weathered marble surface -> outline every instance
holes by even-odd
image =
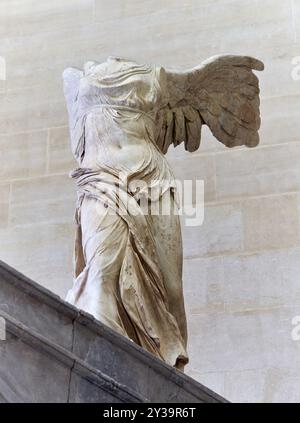
[[[177,209],[175,178],[164,156],[171,144],[175,147],[182,143],[188,152],[195,152],[200,146],[202,125],[207,125],[218,140],[227,147],[245,146],[254,147],[259,143],[258,131],[260,124],[258,79],[252,70],[262,71],[264,67],[263,63],[251,57],[226,55],[213,57],[193,69],[185,71],[168,70],[161,66],[142,64],[126,59],[110,56],[104,63],[86,62],[83,71],[73,68],[66,69],[63,74],[65,95],[68,109],[72,152],[79,166],[72,174],[77,183],[78,201],[76,212],[77,229],[75,247],[74,284],[67,297],[67,301],[88,312],[117,332],[129,338],[169,364],[182,370],[188,362],[187,345],[187,326],[183,299],[182,276],[182,247],[180,225]],[[170,203],[168,212],[153,212],[152,206],[163,207]]]

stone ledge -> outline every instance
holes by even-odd
[[[121,336],[93,318],[88,314],[78,310],[49,291],[0,261],[0,309],[13,320],[27,328],[29,332],[46,339],[48,343],[66,351],[86,366],[101,372],[116,382],[129,388],[133,392],[138,391],[144,399],[148,399],[152,402],[227,402],[225,399],[194,380],[166,364],[126,338]]]
[[[50,342],[44,337],[38,334],[12,318],[4,312],[0,311],[0,317],[4,317],[6,324],[6,332],[13,335],[17,338],[30,346],[34,349],[48,356],[53,360],[59,361],[62,365],[66,367],[73,373],[85,379],[102,390],[107,392],[122,402],[128,403],[137,402],[148,402],[147,399],[133,391],[128,387],[117,382],[97,369],[94,368],[81,360],[73,354],[52,342]]]

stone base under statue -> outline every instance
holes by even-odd
[[[114,332],[87,314],[81,312],[63,301],[58,297],[0,261],[0,316],[6,320],[6,340],[0,341],[0,402],[63,402],[127,403],[134,402],[215,403],[226,402],[223,398],[145,351],[134,343]]]

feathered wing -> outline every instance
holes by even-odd
[[[259,95],[259,81],[253,70],[261,71],[265,68],[261,61],[247,56],[226,56],[215,56],[204,62],[199,66],[188,71],[181,72],[164,70],[164,82],[167,95],[167,101],[164,107],[159,110],[158,115],[156,139],[157,145],[165,154],[171,143],[176,146],[182,142],[185,142],[185,149],[191,152],[195,151],[200,145],[202,124],[206,124],[217,139],[228,147],[245,145],[252,148],[257,145],[259,141],[258,130],[260,126]]]
[[[76,159],[79,160],[83,153],[84,138],[84,134],[83,119],[79,117],[78,108],[78,98],[80,86],[80,81],[83,76],[83,72],[75,68],[68,68],[64,70],[63,75],[64,93],[66,101],[69,119],[69,125],[71,144],[73,154]]]

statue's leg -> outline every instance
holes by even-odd
[[[67,300],[72,299],[75,306],[86,311],[94,316],[103,323],[125,336],[130,336],[130,322],[126,322],[126,318],[119,293],[119,279],[120,271],[124,256],[128,237],[128,228],[125,222],[114,212],[110,209],[106,207],[99,201],[93,198],[85,197],[82,202],[80,211],[81,217],[82,241],[82,245],[86,266],[82,272],[75,281],[73,289],[69,293]]]
[[[168,190],[160,199],[160,211],[158,215],[152,214],[148,217],[152,220],[154,234],[160,267],[162,271],[169,304],[169,310],[176,319],[186,347],[187,341],[187,327],[184,303],[182,281],[182,240],[181,235],[180,220],[178,215],[175,211],[176,207],[173,196]]]
[[[81,205],[80,216],[82,235],[83,256],[86,266],[76,279],[68,299],[78,307],[87,311],[109,327],[130,338],[143,347],[154,354],[164,359],[170,364],[182,369],[187,360],[185,348],[186,340],[186,323],[183,300],[181,275],[182,267],[181,235],[178,217],[174,213],[166,215],[149,216],[150,224],[143,228],[153,231],[157,250],[155,256],[159,259],[159,263],[153,262],[153,273],[146,271],[151,269],[151,259],[146,267],[143,258],[143,249],[136,241],[142,239],[146,248],[144,254],[151,255],[153,250],[146,251],[152,244],[147,245],[147,239],[142,236],[143,224],[140,230],[142,234],[135,234],[128,229],[131,219],[138,219],[132,215],[127,219],[119,216],[96,199],[85,197]],[[158,307],[157,299],[151,289],[151,283],[163,284],[166,290],[167,304],[162,304]],[[151,274],[163,279],[151,282]],[[156,274],[155,269],[158,263],[161,272]],[[137,244],[141,250],[136,252]],[[157,338],[161,343],[156,343]],[[173,319],[168,312],[172,313]]]

